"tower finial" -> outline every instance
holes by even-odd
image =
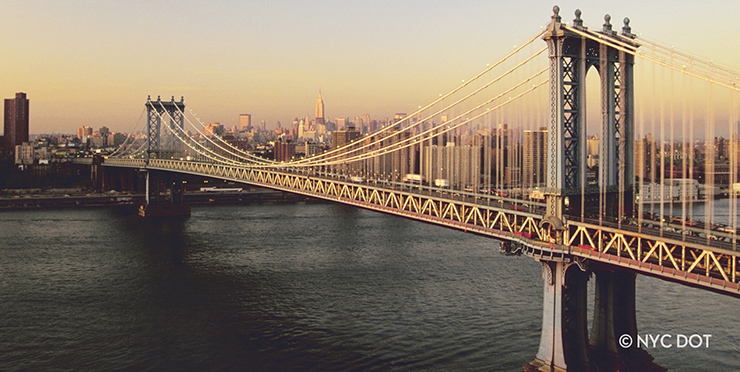
[[[623,23],[624,21],[624,25],[622,29],[622,34],[627,37],[634,38],[634,36],[631,32],[631,27],[629,26],[630,20],[628,17],[625,17]]]
[[[561,19],[561,18],[559,15],[559,13],[560,9],[558,5],[555,5],[553,8],[553,14],[552,18],[555,22],[560,23]]]
[[[552,9],[553,10],[553,14],[551,17],[551,21],[549,25],[547,26],[548,32],[549,33],[550,33],[554,36],[560,32],[561,24],[561,18],[559,15],[560,10],[559,6],[555,5]]]
[[[611,34],[612,32],[612,26],[610,22],[611,18],[612,17],[608,14],[607,13],[604,17],[605,22],[603,25],[603,32],[606,33]]]
[[[583,25],[583,20],[581,19],[581,15],[582,13],[580,9],[576,9],[575,12],[575,17],[576,17],[573,22],[575,27],[582,27]]]

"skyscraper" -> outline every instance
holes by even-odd
[[[287,142],[282,141],[276,141],[273,149],[274,155],[274,161],[283,161],[287,162],[292,160],[296,152],[296,145],[291,141],[285,141]]]
[[[321,94],[321,91],[319,91],[318,99],[317,100],[315,110],[315,117],[316,123],[317,125],[325,123],[324,118],[324,105]]]
[[[523,135],[522,151],[523,155],[522,164],[522,173],[524,186],[529,187],[537,187],[544,186],[546,182],[547,155],[548,132],[545,127],[537,131],[531,130],[524,130]]]
[[[85,137],[93,136],[92,135],[92,128],[87,126],[82,126],[78,128],[77,133],[77,137],[81,140],[85,139]]]
[[[18,92],[14,99],[5,99],[4,134],[4,148],[9,150],[13,149],[17,146],[29,141],[29,101],[26,97],[26,93]]]
[[[251,129],[251,114],[240,114],[239,117],[239,131],[246,132],[250,131]]]
[[[305,128],[304,124],[305,122],[302,118],[299,122],[298,129],[298,138],[302,138],[304,136]]]
[[[223,135],[224,131],[224,127],[219,123],[221,122],[218,122],[214,123],[209,123],[206,128],[203,129],[203,134],[207,136],[220,135],[218,136]]]
[[[360,132],[355,130],[355,126],[348,126],[346,130],[339,130],[332,132],[332,148],[338,148],[358,139],[360,136]]]

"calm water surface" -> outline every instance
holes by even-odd
[[[332,204],[316,205],[246,206],[196,206],[190,219],[146,221],[127,211],[108,209],[23,211],[0,212],[0,370],[115,370],[391,371],[515,371],[534,358],[539,342],[542,301],[541,267],[532,258],[501,256],[494,240],[377,213]],[[657,362],[676,371],[740,370],[740,300],[640,276],[638,280],[638,325],[640,333],[713,334],[709,349],[650,349]]]

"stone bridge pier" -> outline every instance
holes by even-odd
[[[183,192],[184,192],[182,176],[176,173],[146,170],[146,200],[145,204],[140,206],[139,211],[139,215],[143,217],[163,217],[190,216],[191,210],[189,206],[183,202]]]
[[[637,331],[635,311],[635,273],[627,270],[603,266],[589,266],[588,261],[571,261],[563,260],[555,261],[541,260],[543,269],[544,293],[542,325],[540,344],[535,360],[523,367],[526,372],[539,371],[665,371],[665,369],[653,363],[653,358],[645,351],[636,347]],[[588,320],[587,304],[588,298],[587,283],[592,276],[595,280],[594,307],[590,335],[588,329]],[[621,335],[629,335],[630,340],[636,340],[626,347],[619,342]]]

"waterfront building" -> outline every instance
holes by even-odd
[[[296,145],[291,141],[276,141],[274,147],[274,157],[275,161],[282,161],[286,162],[291,161],[294,156],[296,152]]]
[[[34,141],[36,142],[24,142],[23,144],[15,146],[15,165],[26,165],[47,163],[52,157],[52,149],[50,149],[47,143],[42,143]]]
[[[639,185],[640,188],[638,193],[637,200],[646,203],[658,203],[662,201],[667,203],[678,202],[684,200],[688,202],[695,202],[700,200],[700,186],[697,180],[691,179],[670,179],[660,183],[643,183]]]
[[[25,92],[17,92],[15,98],[5,99],[4,124],[4,140],[3,147],[9,150],[13,149],[17,146],[29,141],[29,102]]]
[[[359,138],[360,132],[355,130],[356,127],[349,125],[346,130],[339,130],[332,132],[332,148],[338,148],[343,146]]]
[[[86,142],[86,138],[92,135],[93,132],[91,127],[86,126],[82,126],[78,128],[77,133],[77,137],[84,143]]]
[[[650,181],[654,179],[656,175],[655,173],[656,169],[655,165],[657,160],[656,157],[656,144],[652,134],[647,134],[644,138],[637,140],[635,146],[635,175],[643,182]]]
[[[531,130],[526,130],[523,132],[522,155],[522,173],[524,186],[529,187],[535,187],[544,186],[546,182],[547,149],[548,135],[546,128],[541,128],[537,131]]]
[[[483,157],[484,161],[482,174],[485,182],[498,187],[511,187],[518,184],[521,179],[520,149],[521,147],[518,141],[519,133],[509,128],[507,123],[501,123],[488,134],[484,133],[483,138],[479,136],[478,143],[482,143],[484,147],[483,152]]]
[[[24,143],[15,146],[15,164],[20,165],[29,165],[34,163],[34,145],[25,141]]]
[[[421,176],[432,185],[435,179],[446,180],[450,187],[461,189],[469,188],[470,189],[480,185],[480,175],[482,170],[481,163],[481,145],[464,145],[458,146],[452,140],[443,145],[431,144],[433,145],[425,144],[422,148],[419,157],[421,162],[420,171]],[[409,167],[408,170],[415,170],[415,167]]]
[[[307,141],[304,146],[304,151],[305,157],[309,157],[314,156],[318,153],[319,149],[319,145],[315,143],[310,141]]]
[[[95,148],[101,148],[106,146],[106,141],[107,137],[103,136],[99,133],[96,133],[89,137],[90,141],[90,145]]]
[[[732,186],[732,192],[736,195],[740,195],[740,183],[733,183]]]

